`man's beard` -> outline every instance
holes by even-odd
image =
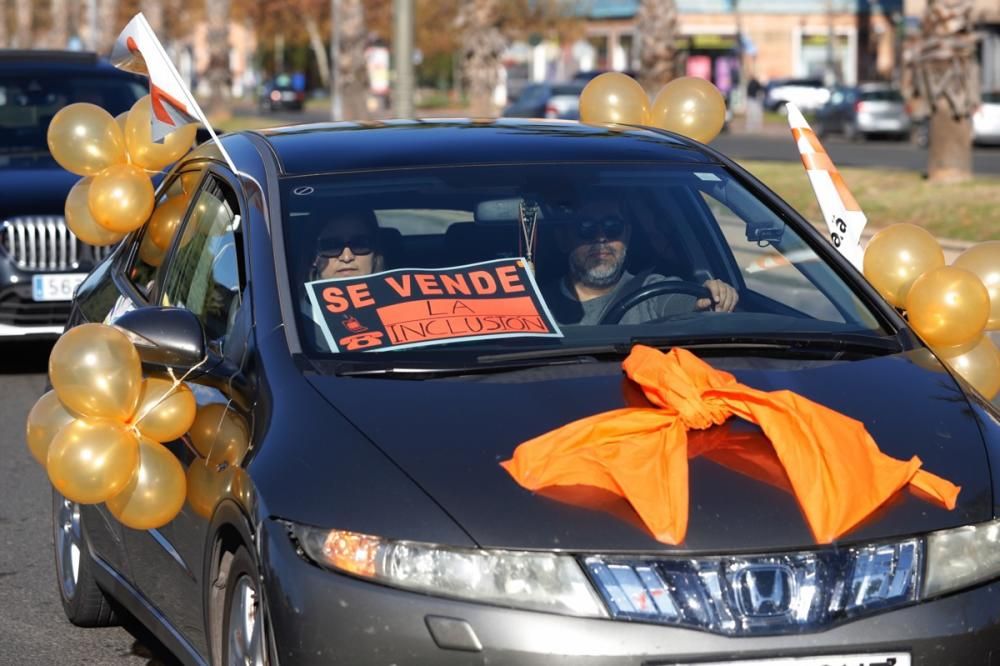
[[[586,257],[581,261],[576,259],[575,253],[570,255],[570,270],[574,281],[590,288],[605,288],[615,285],[620,279],[624,272],[625,266],[625,252],[616,257],[613,263],[600,263],[589,268],[585,265]]]

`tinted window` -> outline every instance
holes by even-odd
[[[863,101],[874,101],[903,102],[903,98],[899,92],[894,90],[876,90],[872,91],[865,91],[861,92],[860,99]]]
[[[199,191],[177,242],[177,247],[168,267],[162,298],[163,305],[188,308],[200,318],[206,330],[206,337],[211,341],[221,342],[231,328],[232,319],[239,307],[241,287],[238,242],[238,225],[239,215],[235,200],[228,188],[211,177]]]
[[[1000,104],[1000,92],[987,92],[982,94],[982,102],[992,104]]]
[[[481,262],[526,256],[521,220],[525,210],[538,210],[532,273],[544,300],[564,329],[560,341],[516,339],[422,347],[421,354],[444,350],[591,344],[599,340],[627,343],[634,335],[764,335],[789,331],[882,333],[877,320],[847,285],[793,227],[720,167],[617,164],[558,164],[468,166],[371,173],[305,176],[285,179],[281,196],[290,291],[286,294],[296,311],[304,349],[321,354],[327,350],[305,284],[312,280],[354,277],[384,270],[459,267]],[[680,281],[699,288],[706,279],[719,279],[741,290],[738,312],[694,313],[694,295],[655,304],[656,316],[623,317],[621,325],[568,317],[557,311],[561,302],[575,297],[564,289],[571,271],[594,271],[588,278],[595,284],[610,258],[603,247],[588,253],[586,239],[599,236],[624,243],[615,272],[623,280]]]
[[[0,154],[21,154],[48,150],[46,136],[48,125],[52,118],[60,109],[69,104],[79,102],[93,103],[103,108],[113,115],[126,111],[147,91],[138,83],[121,76],[80,75],[75,73],[71,76],[51,74],[28,76],[0,75]]]

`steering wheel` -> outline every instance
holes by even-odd
[[[643,302],[659,296],[671,294],[688,294],[698,299],[711,298],[711,292],[707,287],[693,282],[681,280],[663,280],[646,285],[635,291],[628,292],[610,305],[598,323],[599,325],[618,324],[626,312]]]

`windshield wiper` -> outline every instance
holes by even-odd
[[[600,346],[534,350],[477,356],[477,362],[489,364],[516,361],[555,359],[583,355],[594,357],[611,355],[626,356],[634,345],[640,344],[660,349],[680,347],[690,350],[721,351],[725,350],[742,351],[754,350],[792,352],[798,351],[860,354],[867,355],[887,355],[903,351],[903,346],[897,337],[876,337],[862,334],[844,333],[778,333],[763,335],[730,335],[686,337],[642,336],[633,337],[627,342],[614,343]]]
[[[334,365],[333,374],[343,377],[376,377],[400,379],[421,379],[478,374],[490,374],[500,372],[521,370],[536,367],[537,363],[520,361],[520,359],[511,359],[512,362],[483,364],[477,356],[476,363],[469,365],[451,365],[439,364],[417,365],[394,365],[390,363],[370,362],[339,362]],[[571,365],[597,362],[596,358],[586,354],[584,349],[580,348],[576,352],[561,359],[554,359],[550,365]]]

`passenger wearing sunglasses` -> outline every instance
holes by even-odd
[[[568,271],[565,277],[543,289],[543,295],[554,317],[562,324],[597,325],[608,307],[627,293],[652,283],[679,278],[662,275],[649,271],[636,275],[629,274],[625,266],[632,228],[617,198],[607,194],[597,193],[580,204],[580,213],[560,238],[560,244],[568,256]],[[712,297],[699,299],[686,294],[669,294],[643,301],[624,313],[619,324],[639,324],[673,314],[695,311],[732,312],[738,300],[738,292],[722,280],[713,279],[704,282]]]
[[[346,278],[366,275],[383,270],[383,260],[377,246],[378,224],[373,212],[369,210],[341,211],[324,226],[317,239],[315,259],[312,268],[310,279]]]

